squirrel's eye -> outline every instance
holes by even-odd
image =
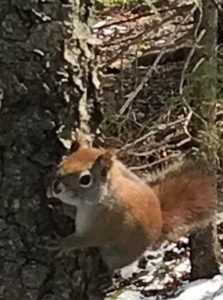
[[[86,188],[91,186],[92,182],[92,175],[87,171],[85,172],[84,172],[80,175],[79,180],[79,182],[82,187],[86,187]]]
[[[52,188],[55,194],[57,194],[61,193],[62,189],[61,188],[61,184],[59,180],[55,180],[53,183]]]

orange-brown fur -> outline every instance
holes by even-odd
[[[120,166],[115,157],[113,157],[113,163],[109,171],[112,189],[115,191],[113,196],[116,200],[116,205],[122,208],[124,212],[123,221],[125,225],[134,227],[136,223],[139,223],[147,234],[148,240],[153,241],[157,240],[161,231],[162,225],[162,220],[159,201],[153,190],[147,185],[142,182],[141,183],[133,181],[135,175],[131,174],[128,170]],[[60,172],[63,175],[69,174],[86,170],[91,167],[93,163],[98,157],[106,152],[104,149],[99,149],[91,147],[93,148],[82,148],[66,157],[61,165]]]
[[[89,148],[81,148],[81,149],[67,156],[61,164],[60,168],[60,172],[62,175],[69,174],[76,172],[79,172],[87,169],[91,167],[93,163],[99,156],[100,155],[105,153],[105,149]]]
[[[202,167],[198,168],[190,162],[189,164],[180,168],[169,174],[157,184],[152,186],[160,201],[163,219],[163,233],[172,235],[176,233],[176,235],[183,234],[188,230],[192,230],[197,227],[205,225],[206,222],[210,221],[210,218],[213,214],[215,207],[215,196],[212,183],[209,177],[202,171]]]
[[[178,227],[186,225],[192,228],[191,224],[199,222],[206,219],[212,215],[214,206],[214,195],[212,187],[207,177],[193,170],[181,169],[169,174],[158,183],[152,185],[151,187],[130,171],[110,152],[103,149],[99,149],[84,145],[80,145],[77,151],[67,156],[63,161],[59,167],[59,175],[63,177],[69,174],[78,174],[83,171],[91,169],[99,158],[103,158],[97,163],[106,169],[106,179],[103,185],[103,192],[100,197],[104,208],[96,218],[88,221],[92,222],[86,232],[81,236],[70,235],[64,242],[62,246],[67,247],[71,244],[76,247],[98,246],[104,248],[104,255],[110,265],[111,269],[119,267],[129,263],[135,259],[145,250],[146,246],[150,245],[155,242],[161,237],[163,232],[166,235],[174,231]]]
[[[192,169],[181,169],[172,172],[170,177],[166,176],[162,181],[151,188],[140,185],[136,182],[130,181],[127,177],[130,172],[126,169],[121,170],[120,165],[114,165],[110,171],[112,180],[112,184],[116,191],[116,196],[119,200],[121,205],[125,207],[126,213],[126,222],[130,224],[137,219],[147,231],[148,229],[151,235],[157,239],[160,223],[163,222],[163,232],[168,233],[175,229],[178,225],[194,223],[211,215],[215,205],[213,189],[207,176],[196,170],[194,166],[191,166]],[[91,147],[80,149],[66,157],[60,168],[61,174],[68,174],[88,169],[98,157],[106,152],[105,150]],[[158,197],[162,212],[162,222],[160,218],[157,207],[156,195]]]
[[[111,169],[111,183],[115,191],[115,196],[119,201],[119,205],[123,206],[125,211],[125,219],[126,223],[133,226],[136,221],[142,226],[148,237],[150,241],[155,241],[158,237],[160,233],[162,226],[162,218],[160,208],[160,204],[158,199],[154,192],[149,186],[142,183],[136,182],[123,175],[123,174],[120,170],[119,166],[115,165]]]

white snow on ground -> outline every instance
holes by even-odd
[[[120,270],[120,276],[114,278],[114,283],[115,289],[107,295],[109,300],[193,300],[223,300],[223,263],[220,267],[220,271],[222,275],[218,275],[211,279],[198,280],[190,283],[188,280],[191,272],[189,241],[187,237],[181,237],[177,243],[164,241],[158,249],[150,249],[146,251],[141,259],[126,267]],[[218,235],[222,251],[223,253],[223,213],[217,215]]]
[[[215,299],[215,296],[220,297],[219,293],[221,293],[222,298],[220,299],[223,299],[223,279],[222,275],[218,275],[213,278],[214,279],[206,280],[198,280],[187,285],[182,293],[176,298],[170,298],[170,300],[176,299],[179,300],[189,300],[193,299],[194,300],[211,299]]]
[[[115,300],[156,300],[156,297],[143,297],[140,293],[136,291],[127,290],[125,291],[116,298]],[[191,298],[190,300],[192,300]]]
[[[159,249],[153,251],[149,250],[146,251],[143,256],[145,260],[144,267],[140,267],[138,261],[136,261],[132,264],[121,269],[121,277],[126,280],[130,280],[130,284],[128,287],[135,290],[134,286],[137,286],[137,290],[146,292],[153,291],[159,291],[164,290],[166,285],[175,283],[174,282],[179,279],[181,282],[181,278],[186,274],[190,272],[190,263],[187,250],[186,248],[181,246],[177,247],[177,243],[172,243],[164,242]],[[180,241],[188,244],[188,239],[182,238],[181,237]],[[169,257],[165,257],[167,253],[170,253]]]
[[[184,287],[183,291],[179,295],[175,297],[167,298],[165,299],[172,300],[223,300],[223,279],[222,275],[218,275],[213,278],[214,279],[206,280],[198,280],[191,283],[186,284]],[[160,299],[160,298],[152,296],[153,297],[143,297],[143,296],[140,292],[128,290],[125,290],[124,292],[119,295],[116,299],[117,300],[156,300]]]

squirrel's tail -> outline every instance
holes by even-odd
[[[161,204],[161,208],[163,216],[163,231],[164,235],[174,239],[197,228],[205,226],[211,219],[214,213],[216,204],[216,197],[213,184],[210,178],[206,173],[204,169],[192,162],[188,162],[176,167],[169,171],[165,172],[164,176],[160,178],[160,181],[152,184],[151,185],[159,199]]]

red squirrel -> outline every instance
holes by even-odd
[[[61,201],[69,207],[76,206],[76,214],[75,218],[76,232],[63,239],[59,245],[59,249],[65,250],[89,247],[99,247],[103,257],[111,271],[124,266],[134,261],[145,251],[147,247],[153,245],[162,238],[179,230],[192,229],[208,219],[213,215],[215,199],[213,189],[208,177],[199,172],[189,168],[180,168],[167,174],[160,182],[150,185],[133,173],[117,159],[113,151],[100,148],[93,148],[83,134],[78,135],[75,151],[67,156],[59,165],[48,195]]]

